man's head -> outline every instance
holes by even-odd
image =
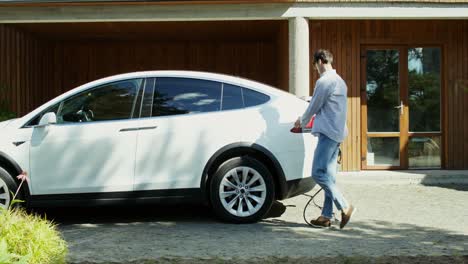
[[[313,60],[313,65],[321,75],[325,71],[333,69],[332,66],[333,60],[333,56],[331,52],[327,50],[323,49],[319,49],[314,53]]]

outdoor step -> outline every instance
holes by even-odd
[[[364,183],[369,184],[375,183],[376,184],[417,184],[428,185],[451,184],[455,184],[468,185],[468,170],[410,170],[388,171],[390,170],[379,171],[373,170],[375,171],[363,171],[343,172],[339,172],[337,178],[338,183],[353,184],[360,184]]]

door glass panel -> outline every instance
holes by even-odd
[[[408,80],[409,118],[409,127],[411,132],[440,132],[440,88],[441,84],[440,77],[440,48],[410,48],[408,51]]]
[[[367,50],[366,81],[367,103],[367,122],[368,132],[399,132],[400,109],[396,108],[400,105],[399,82],[399,50]]]
[[[436,136],[434,137],[411,137],[409,143],[408,147],[409,165],[410,168],[441,168],[441,136]]]
[[[142,81],[141,79],[133,79],[107,84],[94,89],[85,91],[69,99],[65,100],[57,116],[57,123],[78,122],[86,122],[131,119],[132,113],[137,95]]]
[[[212,81],[198,79],[184,78],[161,77],[156,79],[152,116],[160,116],[175,115],[193,113],[210,112],[219,111],[221,107],[221,83]]]
[[[382,138],[368,137],[367,154],[367,166],[400,166],[399,155],[399,138],[395,137],[384,137]]]

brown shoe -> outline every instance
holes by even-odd
[[[313,227],[320,228],[329,227],[331,226],[331,222],[330,219],[328,219],[322,216],[320,216],[315,220],[311,220],[310,223]]]
[[[348,209],[347,213],[342,212],[340,225],[340,229],[343,229],[350,220],[352,215],[353,215],[356,210],[356,208],[354,206],[350,205]]]

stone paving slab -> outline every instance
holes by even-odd
[[[151,206],[131,208],[116,207],[79,209],[46,209],[47,217],[55,219],[70,248],[69,261],[75,263],[226,263],[253,261],[269,263],[304,263],[313,259],[329,258],[334,263],[362,263],[361,261],[353,262],[356,258],[370,263],[404,263],[412,257],[426,263],[466,263],[468,252],[468,210],[466,204],[468,200],[468,185],[433,186],[413,185],[370,185],[349,184],[341,186],[346,197],[359,208],[347,229],[341,230],[335,227],[328,229],[316,229],[306,226],[302,219],[302,210],[309,198],[301,196],[286,200],[276,204],[270,216],[257,224],[239,225],[220,223],[213,216],[208,208],[197,206]],[[316,217],[319,212],[315,207],[308,211],[309,218]]]

